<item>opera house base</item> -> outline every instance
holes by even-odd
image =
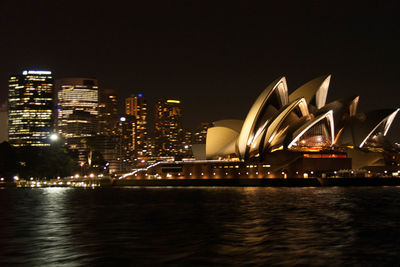
[[[273,179],[263,178],[247,179],[243,178],[225,179],[126,179],[116,180],[113,182],[113,186],[156,186],[160,187],[167,186],[197,187],[206,186],[229,187],[311,187],[334,186],[400,186],[400,178],[366,178],[310,178],[306,179],[302,178],[286,178],[288,179],[278,178]]]
[[[127,177],[132,179],[141,178],[169,179],[226,179],[239,178],[243,179],[262,178],[302,178],[321,177],[328,178],[336,175],[339,170],[347,170],[352,169],[352,160],[347,157],[345,153],[336,152],[322,153],[311,153],[295,152],[277,151],[268,155],[262,162],[250,161],[220,160],[199,160],[187,161],[161,162],[145,170],[137,172]]]
[[[400,185],[400,166],[383,166],[371,168],[354,169],[352,165],[352,159],[348,157],[347,153],[330,150],[316,152],[276,151],[265,156],[262,162],[256,161],[241,161],[232,159],[218,160],[203,160],[159,162],[145,169],[141,169],[113,181],[113,185],[118,186],[227,186],[292,187],[350,186],[373,186]]]

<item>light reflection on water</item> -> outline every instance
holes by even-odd
[[[198,188],[147,188],[133,187],[129,188],[103,188],[92,190],[64,188],[12,189],[0,190],[0,199],[2,206],[0,213],[0,265],[79,265],[120,264],[153,265],[162,264],[185,265],[261,265],[268,264],[291,265],[386,265],[397,264],[400,259],[397,253],[400,249],[400,216],[398,212],[400,205],[400,187],[380,187],[280,188],[257,188],[253,187],[235,188],[204,187]]]

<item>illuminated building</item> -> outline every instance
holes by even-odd
[[[341,99],[326,104],[326,100],[331,76],[327,75],[311,80],[290,94],[289,95],[285,78],[281,77],[270,84],[258,97],[249,111],[245,121],[233,120],[226,120],[214,122],[212,127],[208,128],[204,154],[198,146],[195,155],[205,155],[207,159],[237,158],[247,162],[265,162],[272,163],[277,167],[297,169],[311,168],[310,162],[315,162],[317,158],[320,163],[313,168],[329,169],[329,163],[332,168],[338,168],[334,165],[348,154],[352,158],[353,168],[362,168],[383,162],[383,153],[387,144],[385,137],[399,109],[393,109],[378,110],[367,112],[357,113],[358,96]],[[329,162],[325,167],[323,162]]]
[[[120,122],[120,116],[118,108],[118,101],[116,91],[111,89],[99,89],[99,103],[98,108],[99,114],[98,123],[99,129],[97,135],[88,138],[88,146],[90,150],[100,152],[107,163],[107,169],[110,174],[121,172],[123,168],[121,162],[123,162],[121,159],[124,154],[121,147],[122,143],[121,133],[119,124]]]
[[[184,130],[183,131],[183,138],[182,142],[181,151],[182,156],[186,158],[190,158],[193,157],[192,148],[192,144],[193,134],[190,130],[186,129]]]
[[[99,103],[98,107],[99,113],[99,134],[108,135],[115,135],[117,126],[120,116],[119,117],[118,106],[117,95],[115,90],[107,89],[99,89]]]
[[[66,78],[57,80],[57,93],[58,97],[57,110],[57,131],[67,140],[71,138],[92,136],[96,134],[97,126],[96,124],[99,112],[98,109],[98,104],[99,100],[98,91],[97,80],[85,78]]]
[[[134,153],[132,148],[133,144],[132,132],[134,128],[134,120],[133,116],[126,115],[122,117],[121,116],[118,125],[118,130],[117,134],[119,142],[117,146],[118,150],[117,155],[117,159],[119,163],[119,169],[124,170],[129,169],[133,164],[134,157]]]
[[[10,75],[9,80],[8,109],[8,116],[9,120],[8,129],[8,138],[10,143],[14,146],[50,146],[49,137],[53,130],[53,79],[51,71],[44,71],[26,70],[20,75]]]
[[[97,80],[88,78],[66,78],[57,80],[57,94],[58,98],[57,109],[57,130],[71,150],[77,150],[79,154],[79,160],[81,164],[86,164],[88,161],[89,148],[88,148],[86,138],[96,135],[98,131],[98,104],[99,100],[98,91]]]
[[[238,179],[284,178],[328,178],[351,177],[355,174],[370,178],[373,171],[375,175],[387,177],[390,171],[392,176],[399,176],[400,157],[398,149],[386,139],[386,135],[400,109],[385,109],[362,112],[357,111],[359,96],[353,96],[326,103],[326,101],[331,75],[326,75],[312,80],[289,94],[285,77],[278,78],[263,90],[251,107],[244,121],[238,120],[222,120],[214,122],[207,128],[206,143],[192,144],[193,153],[196,160],[166,161],[156,163],[145,169],[126,174],[124,178],[189,179]],[[167,119],[170,111],[168,107],[161,106]],[[249,184],[257,185],[257,181]]]
[[[182,111],[181,102],[178,100],[160,100],[156,103],[155,122],[155,156],[172,156],[177,157],[182,156],[182,143],[183,139],[182,118]]]
[[[204,122],[202,123],[201,123],[199,128],[195,131],[193,138],[193,144],[205,144],[206,142],[207,132],[208,128],[212,127],[213,125],[212,123]]]
[[[215,125],[212,123],[203,123],[205,122],[201,123],[199,128],[194,132],[192,146],[191,145],[192,151],[193,157],[199,160],[205,160],[206,158],[206,141],[208,128],[212,127]]]
[[[149,148],[147,120],[148,113],[147,110],[147,104],[142,94],[132,95],[125,99],[125,113],[131,122],[132,129],[131,130],[131,134],[130,149],[133,153],[136,158],[139,158],[147,156],[150,154]]]

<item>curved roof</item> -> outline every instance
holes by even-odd
[[[297,89],[289,95],[289,102],[293,101],[298,98],[303,97],[305,98],[308,104],[314,104],[318,109],[324,106],[326,102],[326,99],[328,91],[331,75],[326,75],[314,79],[308,82]]]
[[[320,114],[325,113],[330,110],[334,110],[334,113],[339,112],[343,112],[341,111],[348,113],[349,116],[355,116],[359,100],[359,96],[354,95],[349,97],[338,99],[329,103],[325,105],[316,112],[316,114]]]
[[[360,113],[348,120],[343,129],[343,130],[338,138],[337,143],[339,145],[353,145],[362,148],[367,140],[378,130],[381,128],[383,135],[386,135],[393,121],[399,110],[400,109],[383,109],[379,110],[370,111],[365,113]]]
[[[350,96],[352,97],[342,98],[334,101],[327,104],[323,107],[315,112],[314,115],[318,116],[322,114],[324,114],[330,110],[334,111],[333,112],[333,116],[335,125],[335,134],[339,133],[343,127],[345,123],[346,120],[356,115],[357,105],[358,107],[359,96]]]
[[[268,121],[266,121],[255,133],[252,141],[250,145],[249,143],[249,152],[248,150],[249,157],[251,157],[260,153],[260,148],[262,148],[264,140],[264,136],[267,124],[270,122]]]
[[[274,143],[278,143],[281,138],[285,135],[290,126],[293,122],[288,123],[284,123],[286,119],[297,107],[299,108],[301,113],[299,117],[304,117],[309,116],[308,108],[306,100],[303,97],[294,101],[290,104],[285,107],[272,121],[268,126],[264,138],[264,145],[263,150],[267,149],[267,147]]]
[[[298,140],[300,138],[309,130],[315,125],[319,123],[321,121],[325,119],[327,119],[329,123],[331,136],[330,135],[332,145],[334,144],[335,136],[334,130],[334,126],[333,111],[331,110],[327,112],[318,116],[302,125],[300,128],[295,131],[293,135],[294,137],[290,143],[289,142],[288,148],[290,149]]]
[[[243,125],[243,121],[241,120],[230,119],[226,120],[221,120],[213,122],[213,125],[216,127],[224,127],[229,128],[235,131],[240,132]]]
[[[274,92],[277,97],[278,101],[278,107],[275,107],[277,110],[288,103],[288,93],[286,81],[285,77],[281,77],[272,82],[259,96],[254,103],[251,108],[245,120],[238,139],[236,144],[238,153],[241,158],[244,158],[248,148],[248,146],[252,141],[254,137],[255,133],[258,129],[255,129],[257,124],[264,124],[266,121],[259,121],[265,116],[263,116],[267,111],[271,102],[270,100],[274,94]],[[273,113],[271,109],[269,109],[269,113]]]
[[[223,156],[236,153],[235,144],[239,134],[238,132],[230,128],[224,127],[211,127],[207,129],[206,146],[206,158],[211,159],[219,156]]]
[[[394,119],[399,111],[399,109],[393,110],[387,109],[385,110],[377,110],[366,113],[367,120],[370,121],[375,120],[375,122],[380,119],[383,115],[384,117],[368,134],[363,140],[358,147],[362,148],[365,143],[372,134],[381,126],[383,127],[383,134],[385,137]],[[355,127],[357,128],[353,130],[356,130],[360,128],[361,127]]]

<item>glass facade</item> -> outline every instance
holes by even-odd
[[[120,116],[119,117],[118,107],[117,94],[115,90],[109,89],[99,89],[99,125],[100,129],[99,133],[103,135],[117,135],[117,129]]]
[[[183,156],[183,148],[184,132],[182,126],[182,111],[181,102],[178,100],[159,100],[156,105],[155,120],[155,152],[156,156]]]
[[[53,118],[53,89],[54,85],[51,71],[42,71],[26,70],[20,75],[10,75],[9,80],[8,109],[9,126],[8,127],[8,138],[10,143],[14,146],[50,146],[49,137],[52,132]]]
[[[97,80],[88,78],[66,78],[62,79],[57,79],[56,83],[58,100],[57,107],[57,131],[62,137],[66,145],[72,150],[77,152],[78,156],[78,160],[80,164],[89,164],[91,155],[91,151],[87,143],[87,138],[96,135],[99,129],[98,122],[99,113],[98,109],[99,99]]]
[[[92,136],[97,133],[98,105],[99,100],[98,91],[97,80],[93,79],[79,78],[68,78],[57,81],[58,94],[57,117],[57,131],[67,140],[71,138]]]
[[[131,135],[130,148],[134,153],[135,156],[138,157],[148,156],[150,153],[148,135],[147,119],[148,115],[147,108],[147,104],[142,94],[132,95],[125,99],[125,112],[127,116],[132,118],[132,128]]]

